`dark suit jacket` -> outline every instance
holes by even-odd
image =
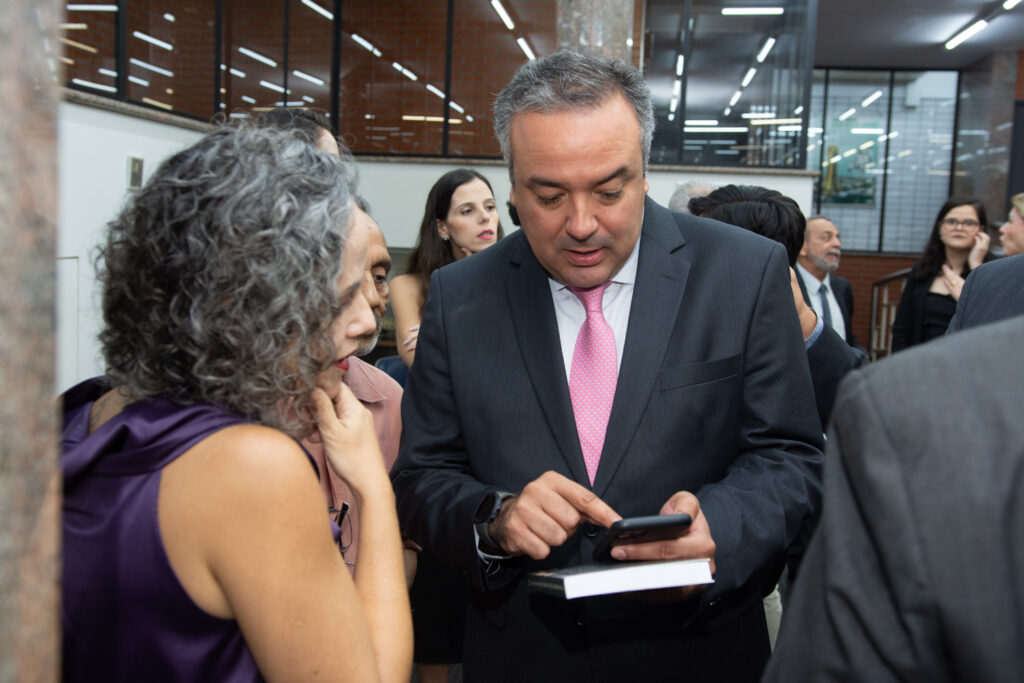
[[[845,334],[846,340],[849,345],[862,350],[852,330],[852,322],[854,307],[852,287],[848,280],[830,273],[830,282],[832,290],[836,298],[844,318]],[[809,295],[802,277],[798,274],[797,281],[806,302],[813,307]]]
[[[768,653],[756,572],[783,552],[818,506],[821,429],[815,415],[805,353],[789,287],[786,254],[780,245],[735,227],[666,210],[647,199],[638,269],[617,389],[593,491],[623,516],[656,514],[673,493],[684,489],[696,493],[716,544],[716,583],[688,603],[656,605],[618,597],[568,601],[528,594],[524,572],[590,561],[598,530],[588,524],[543,561],[521,559],[505,562],[490,576],[476,553],[473,513],[490,490],[518,491],[549,469],[589,487],[575,426],[548,279],[521,230],[483,252],[434,273],[403,405],[403,443],[393,476],[401,522],[409,537],[460,567],[473,584],[464,651],[466,680],[676,680],[683,672],[700,680],[756,680]]]
[[[786,613],[765,681],[1024,681],[1024,603],[1021,599],[1021,574],[1024,563],[1024,497],[1021,490],[1024,467],[1024,422],[1020,418],[1024,365],[1016,361],[1024,334],[1024,316],[928,343],[850,375],[841,388],[829,434],[822,523],[810,547]]]
[[[1024,254],[1004,258],[981,265],[970,274],[966,280],[957,305],[956,313],[950,323],[947,333],[974,326],[993,322],[1024,313]]]

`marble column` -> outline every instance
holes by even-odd
[[[55,0],[3,0],[0,4],[0,155],[0,681],[58,681],[60,665],[59,630],[59,479],[57,461],[57,417],[54,396],[54,336],[57,78],[61,53],[56,31],[62,8]]]
[[[632,53],[634,14],[634,0],[558,0],[556,21],[558,47],[590,52],[614,59],[621,59],[630,63]]]

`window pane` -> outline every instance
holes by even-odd
[[[652,0],[648,7],[651,53],[647,71],[655,106],[657,126],[652,162],[701,165],[802,167],[801,136],[806,117],[803,107],[805,75],[810,66],[805,48],[809,0],[743,3],[748,8],[771,5],[783,9],[780,15],[725,15],[719,3],[693,3],[693,17],[684,17],[685,4],[669,0]]]
[[[147,2],[125,2],[127,34],[126,39],[128,67],[127,98],[162,109],[205,119],[212,117],[214,110],[214,77],[215,15],[213,3],[191,1],[151,0]]]
[[[342,20],[340,106],[338,127],[343,140],[354,152],[378,154],[409,154],[440,155],[442,151],[444,104],[438,94],[445,88],[445,63],[447,12],[435,3],[408,3],[395,0],[380,0],[373,3],[345,3]]]
[[[829,74],[827,97],[824,108],[824,131],[821,138],[820,184],[820,212],[830,217],[840,230],[844,248],[877,251],[882,199],[889,84],[889,71],[848,71],[832,70]]]
[[[221,93],[222,111],[235,112],[281,106],[285,100],[284,49],[283,41],[284,3],[280,0],[223,0],[223,36],[221,60]]]
[[[61,26],[61,40],[63,47],[62,62],[65,68],[67,84],[95,93],[111,96],[116,94],[115,32],[117,11],[105,11],[68,9],[65,22]]]
[[[290,0],[289,9],[288,72],[288,87],[291,92],[286,99],[290,106],[312,107],[328,115],[330,108],[330,84],[333,14],[330,10],[334,5],[330,0]]]
[[[921,252],[931,229],[935,215],[948,196],[956,103],[957,73],[950,71],[928,71],[924,72],[896,72],[893,96],[892,128],[889,139],[888,160],[888,180],[882,251]]]

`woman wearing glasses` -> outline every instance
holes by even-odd
[[[340,380],[361,338],[376,326],[361,290],[369,233],[353,216],[353,164],[282,131],[244,125],[219,129],[165,162],[110,226],[102,257],[105,377],[88,380],[65,393],[61,464],[64,476],[63,553],[63,670],[66,681],[259,681],[263,680],[408,681],[411,670],[412,632],[394,498],[368,412]],[[338,547],[339,530],[326,518],[314,464],[296,440],[317,431],[331,465],[353,490],[364,513],[357,578],[348,571]]]
[[[979,200],[968,197],[952,197],[939,210],[920,262],[914,265],[907,279],[892,328],[892,348],[893,352],[943,336],[954,313],[964,280],[973,268],[990,259],[989,250],[990,238],[986,231],[986,211]]]

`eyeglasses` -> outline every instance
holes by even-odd
[[[351,517],[347,514],[351,506],[346,502],[342,502],[340,509],[330,506],[328,512],[332,520],[338,526],[340,531],[339,540],[339,548],[344,560],[345,552],[351,545],[353,532]],[[346,560],[346,564],[351,567],[354,566]]]
[[[952,228],[961,225],[967,228],[976,228],[980,227],[980,223],[976,220],[972,219],[959,219],[948,217],[941,220],[944,226]]]

